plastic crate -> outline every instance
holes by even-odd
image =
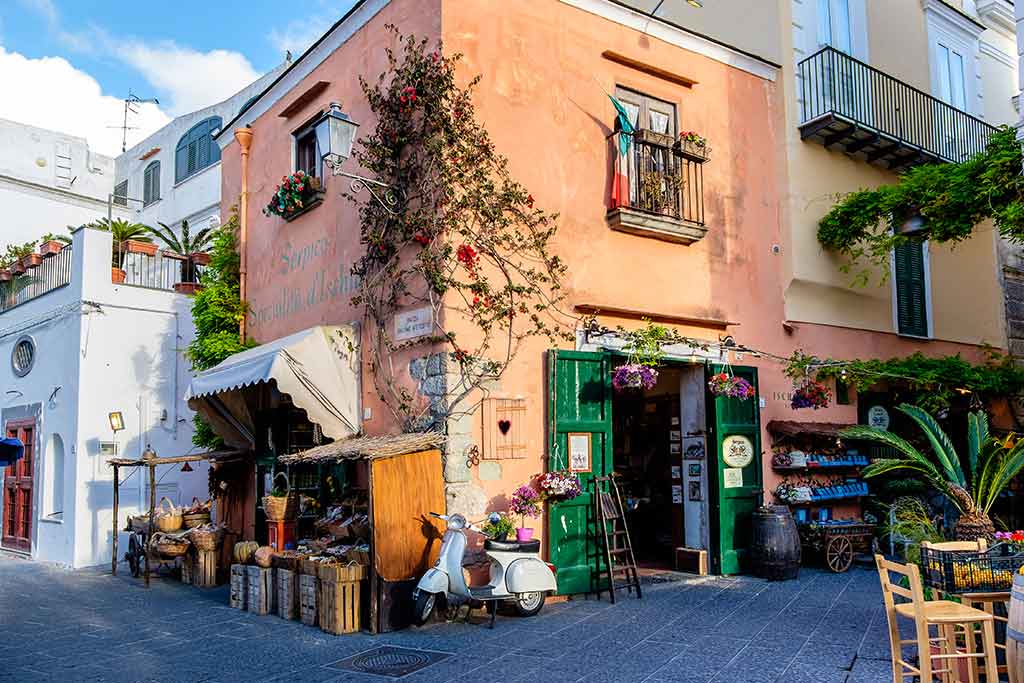
[[[1008,592],[1011,588],[1014,575],[1024,564],[1024,552],[1018,552],[1007,544],[997,544],[985,551],[947,551],[921,547],[921,565],[923,579],[926,585],[953,594],[988,592]]]

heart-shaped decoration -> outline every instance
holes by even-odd
[[[511,421],[506,419],[501,419],[498,423],[499,430],[501,431],[502,435],[507,435],[510,429],[511,425]]]

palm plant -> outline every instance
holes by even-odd
[[[966,461],[959,456],[951,440],[932,416],[917,406],[902,404],[897,408],[916,422],[923,432],[931,448],[931,454],[925,454],[908,441],[892,433],[865,426],[852,427],[842,431],[843,438],[867,441],[891,447],[896,451],[896,457],[877,459],[864,469],[863,476],[870,477],[896,471],[907,471],[921,478],[945,496],[961,514],[954,531],[958,540],[970,540],[990,536],[995,532],[990,513],[997,498],[1024,466],[1024,440],[1017,440],[1012,435],[1001,441],[990,436],[987,416],[982,411],[969,413]]]
[[[183,220],[178,235],[170,226],[158,221],[160,228],[156,228],[147,226],[147,230],[164,244],[167,249],[185,257],[182,263],[181,282],[195,282],[195,261],[192,255],[203,252],[211,246],[217,229],[210,227],[204,228],[193,235],[187,220]]]
[[[10,280],[4,281],[0,281],[0,310],[10,308],[19,303],[18,298],[20,293],[33,283],[35,279],[32,275],[14,275]]]
[[[114,219],[102,218],[85,225],[87,227],[112,232],[113,241],[112,262],[112,268],[122,269],[127,251],[124,243],[130,240],[139,242],[152,243],[148,226],[138,223],[132,223],[123,219]]]

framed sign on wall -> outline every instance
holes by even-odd
[[[569,469],[573,472],[592,472],[591,451],[591,441],[592,435],[589,433],[569,433],[567,436],[568,440],[569,460]]]

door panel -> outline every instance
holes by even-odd
[[[549,470],[565,469],[568,465],[568,435],[572,433],[589,433],[591,441],[591,472],[579,472],[584,494],[573,500],[550,505],[547,525],[549,560],[557,567],[558,594],[584,593],[596,590],[599,573],[605,566],[596,537],[597,530],[593,507],[594,477],[608,475],[612,470],[611,370],[609,357],[599,353],[551,350],[548,354],[549,382],[549,413],[550,429]]]
[[[711,504],[711,562],[713,572],[723,574],[735,574],[740,572],[750,540],[752,514],[761,502],[762,492],[762,466],[760,432],[759,396],[746,400],[713,396],[707,398],[709,495]],[[731,367],[732,373],[749,381],[757,390],[757,369],[750,367]],[[752,455],[749,462],[741,467],[734,467],[726,462],[727,457],[734,463],[747,443]],[[726,368],[714,365],[709,372],[717,373]],[[734,448],[722,447],[728,439]],[[729,437],[742,437],[738,441]]]
[[[24,457],[4,470],[4,497],[1,544],[4,548],[28,553],[31,549],[32,509],[35,422],[30,422],[8,423],[7,436],[21,440],[25,446]]]

